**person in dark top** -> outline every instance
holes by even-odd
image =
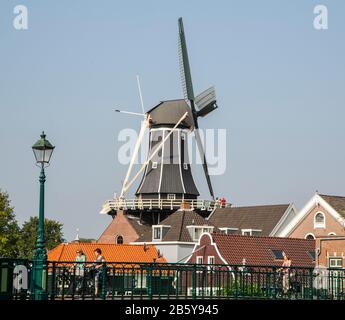
[[[99,296],[100,277],[102,271],[103,263],[106,261],[104,257],[100,248],[96,248],[94,251],[95,253],[95,257],[96,257],[94,261],[95,271],[95,295],[98,296]]]

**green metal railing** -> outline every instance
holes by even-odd
[[[341,300],[345,299],[345,269],[322,269],[298,267],[292,267],[284,270],[276,266],[220,265],[165,263],[105,263],[96,266],[92,261],[77,265],[72,262],[48,262],[46,290],[50,300],[92,300],[96,299],[117,300],[186,299],[260,299],[267,300],[284,299],[297,300],[326,299]],[[0,259],[0,299],[32,299],[31,276],[32,262],[24,260]],[[95,285],[99,286],[99,296],[95,295]]]

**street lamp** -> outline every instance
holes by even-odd
[[[47,275],[47,255],[45,246],[44,225],[44,185],[46,178],[44,169],[48,166],[52,154],[55,147],[46,139],[46,136],[43,131],[40,138],[32,147],[36,161],[36,165],[41,168],[39,179],[40,185],[39,219],[38,220],[38,232],[33,261],[33,288],[33,296],[35,300],[46,300],[48,296],[46,291]]]

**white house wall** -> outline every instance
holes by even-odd
[[[193,250],[195,244],[194,243],[186,244],[180,244],[154,243],[155,247],[162,253],[164,258],[170,263],[174,263],[179,262],[183,263],[191,254]]]

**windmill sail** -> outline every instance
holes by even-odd
[[[209,190],[211,196],[213,200],[215,199],[212,185],[208,170],[208,167],[204,150],[200,136],[198,127],[194,131],[200,156],[200,157],[202,160],[202,164],[205,175]]]
[[[199,111],[197,112],[197,116],[205,117],[203,116],[205,116],[217,108],[216,100],[216,96],[214,87],[212,87],[204,91],[197,96],[195,98],[195,103]]]
[[[179,18],[178,22],[179,28],[179,54],[180,68],[182,81],[182,85],[186,99],[190,100],[190,106],[192,111],[194,123],[195,131],[195,135],[197,142],[198,148],[202,162],[204,172],[207,182],[210,194],[214,200],[214,195],[210,177],[209,175],[207,163],[205,154],[200,137],[198,130],[198,114],[195,107],[195,100],[192,82],[192,80],[189,62],[186,42],[182,18]],[[206,105],[202,105],[201,109],[199,109],[200,115],[205,115],[213,110],[207,111],[210,109],[209,104],[209,100],[208,95],[212,98],[215,94],[212,95],[212,90],[210,90],[211,95],[207,94],[205,102],[207,102]],[[201,104],[203,99],[199,99]],[[214,101],[213,105],[216,103]],[[210,100],[213,101],[213,99]]]
[[[182,85],[184,93],[186,99],[190,100],[194,100],[194,95],[192,81],[187,49],[184,31],[183,23],[182,18],[179,18],[178,22],[179,26],[179,57]]]

